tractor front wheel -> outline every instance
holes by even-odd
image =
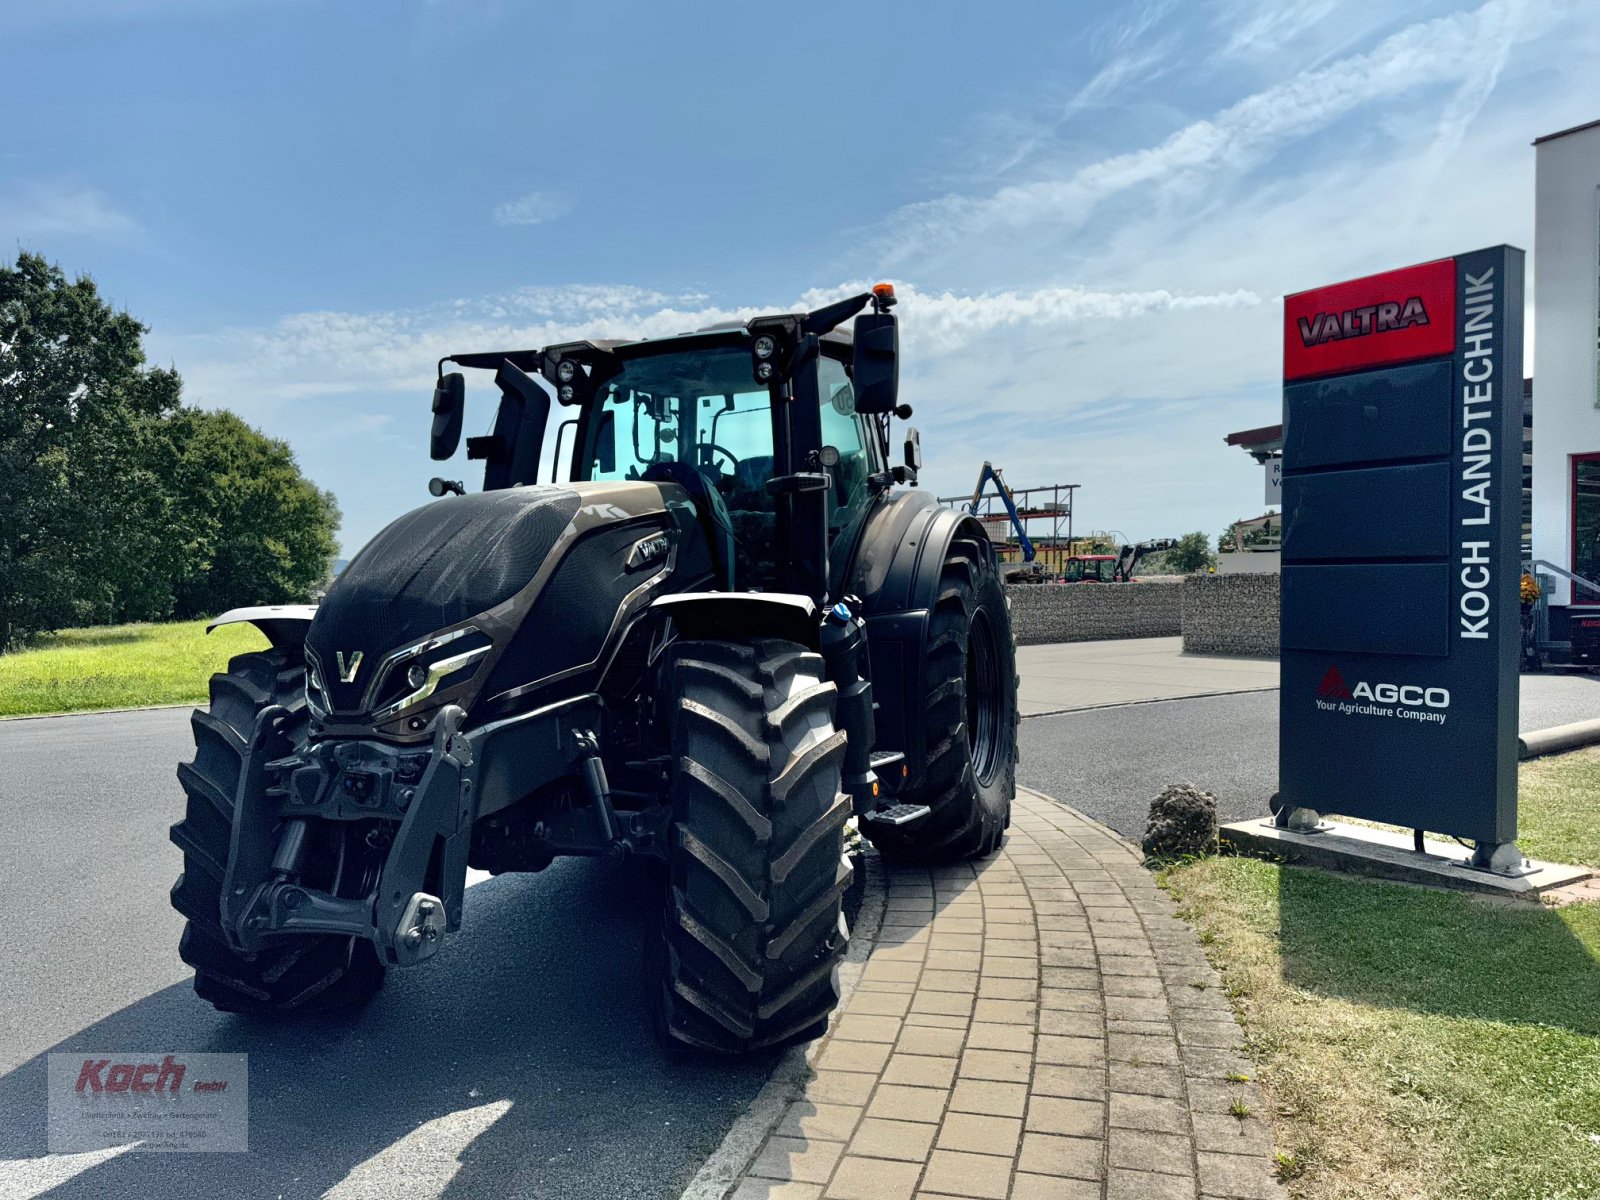
[[[838,1000],[836,970],[849,938],[840,907],[852,873],[844,852],[844,827],[853,809],[840,784],[846,735],[833,727],[836,688],[825,680],[822,658],[796,643],[691,641],[676,644],[664,668],[662,692],[669,701],[674,770],[669,875],[662,931],[653,949],[659,1028],[670,1041],[730,1055],[819,1035]]]

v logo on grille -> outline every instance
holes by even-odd
[[[345,653],[341,651],[336,652],[336,656],[340,681],[344,683],[354,683],[363,659],[363,652],[358,650],[352,653],[347,661]]]

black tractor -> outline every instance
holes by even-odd
[[[664,866],[659,935],[650,938],[652,1005],[665,1037],[716,1052],[741,1052],[820,1034],[837,999],[836,970],[848,936],[840,905],[852,872],[844,852],[850,820],[887,856],[933,862],[990,854],[1000,845],[1013,796],[1017,713],[1014,641],[995,554],[980,522],[912,488],[922,457],[915,429],[892,464],[890,418],[911,416],[897,401],[898,335],[890,286],[812,312],[773,316],[653,341],[580,341],[531,350],[453,355],[442,361],[433,403],[432,457],[453,456],[464,424],[464,376],[444,365],[492,371],[501,396],[491,433],[467,439],[468,457],[485,463],[482,492],[436,478],[432,502],[393,521],[358,554],[317,606],[237,609],[215,623],[253,622],[272,648],[234,658],[193,718],[197,756],[179,768],[188,809],[171,834],[185,858],[172,903],[188,920],[180,948],[200,995],[221,1010],[254,1014],[358,1005],[379,989],[387,968],[426,960],[460,924],[467,871],[539,871],[559,856],[646,857]],[[568,482],[537,481],[552,399],[565,411],[548,461]]]

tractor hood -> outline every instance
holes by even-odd
[[[532,581],[580,509],[580,494],[567,488],[543,486],[485,492],[433,502],[400,517],[379,533],[332,583],[308,630],[306,645],[331,712],[359,714],[386,700],[384,658],[504,603]]]
[[[673,573],[683,529],[698,529],[689,495],[675,484],[638,481],[598,481],[559,486],[525,486],[437,500],[396,520],[375,537],[332,584],[306,631],[307,704],[327,735],[371,734],[403,740],[427,738],[437,710],[457,703],[477,716],[480,699],[504,706],[536,701],[539,689],[594,668],[628,616],[642,610]]]

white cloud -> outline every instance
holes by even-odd
[[[1156,145],[1087,163],[1066,176],[1007,186],[985,196],[954,195],[906,206],[887,223],[884,253],[890,263],[914,262],[942,246],[1016,236],[1019,230],[1049,226],[1054,236],[1081,227],[1108,202],[1140,187],[1195,187],[1198,180],[1247,172],[1283,146],[1356,111],[1443,83],[1482,79],[1506,52],[1502,42],[1530,37],[1548,27],[1561,10],[1572,11],[1572,5],[1492,0],[1477,10],[1418,23],[1389,36],[1368,53],[1352,55],[1314,71],[1305,72],[1249,96],[1208,118],[1191,122]]]
[[[460,475],[467,466],[428,466],[426,405],[438,357],[465,350],[520,349],[578,338],[656,338],[768,312],[794,312],[867,289],[859,280],[756,306],[725,306],[699,293],[668,294],[626,286],[539,288],[397,312],[303,312],[264,326],[151,338],[156,358],[179,363],[188,402],[229,408],[293,445],[309,475],[338,495],[344,515],[344,550],[355,550],[392,517],[421,501],[420,482],[437,469]],[[1148,427],[1160,401],[1190,386],[1190,355],[1263,306],[1251,291],[1096,290],[1074,286],[964,294],[901,283],[902,400],[917,407],[917,423],[929,437],[925,485],[938,493],[968,489],[980,455],[1014,465],[1010,478],[1040,482],[1078,464],[1061,458],[1068,418],[1089,420],[1114,482],[1127,480],[1116,439]],[[492,388],[474,378],[469,417],[486,417]],[[1123,514],[1122,522],[1158,522],[1155,509]],[[1106,371],[1122,354],[1139,370]],[[1171,501],[1169,492],[1157,487],[1151,502]],[[1074,456],[1089,440],[1073,435]],[[1113,406],[1101,401],[1109,391],[1121,398]],[[1080,362],[1083,348],[1102,350]]]
[[[492,213],[494,224],[502,226],[521,226],[541,224],[560,217],[570,210],[570,203],[563,197],[557,194],[535,191],[496,206]]]
[[[227,329],[180,339],[173,349],[186,377],[190,399],[267,413],[276,401],[351,394],[419,391],[432,377],[436,360],[453,352],[534,347],[579,338],[662,337],[763,313],[794,311],[867,290],[868,284],[859,280],[769,305],[716,305],[700,292],[673,295],[621,285],[526,289],[504,295],[413,310],[368,313],[310,312],[289,315],[266,327]],[[911,283],[898,284],[906,349],[934,359],[966,349],[974,341],[1007,330],[1058,332],[1095,323],[1131,321],[1161,314],[1258,306],[1261,298],[1245,290],[1188,295],[1159,289],[1120,293],[1071,287],[961,295],[946,291],[924,293]]]
[[[25,239],[35,237],[82,237],[108,239],[124,237],[138,232],[139,226],[135,220],[116,208],[101,191],[86,187],[51,183],[36,183],[18,186],[8,194],[0,195],[0,230]]]
[[[1223,52],[1225,56],[1264,59],[1277,55],[1336,12],[1345,20],[1349,17],[1349,7],[1334,0],[1244,0],[1224,7],[1222,21],[1230,28]]]

